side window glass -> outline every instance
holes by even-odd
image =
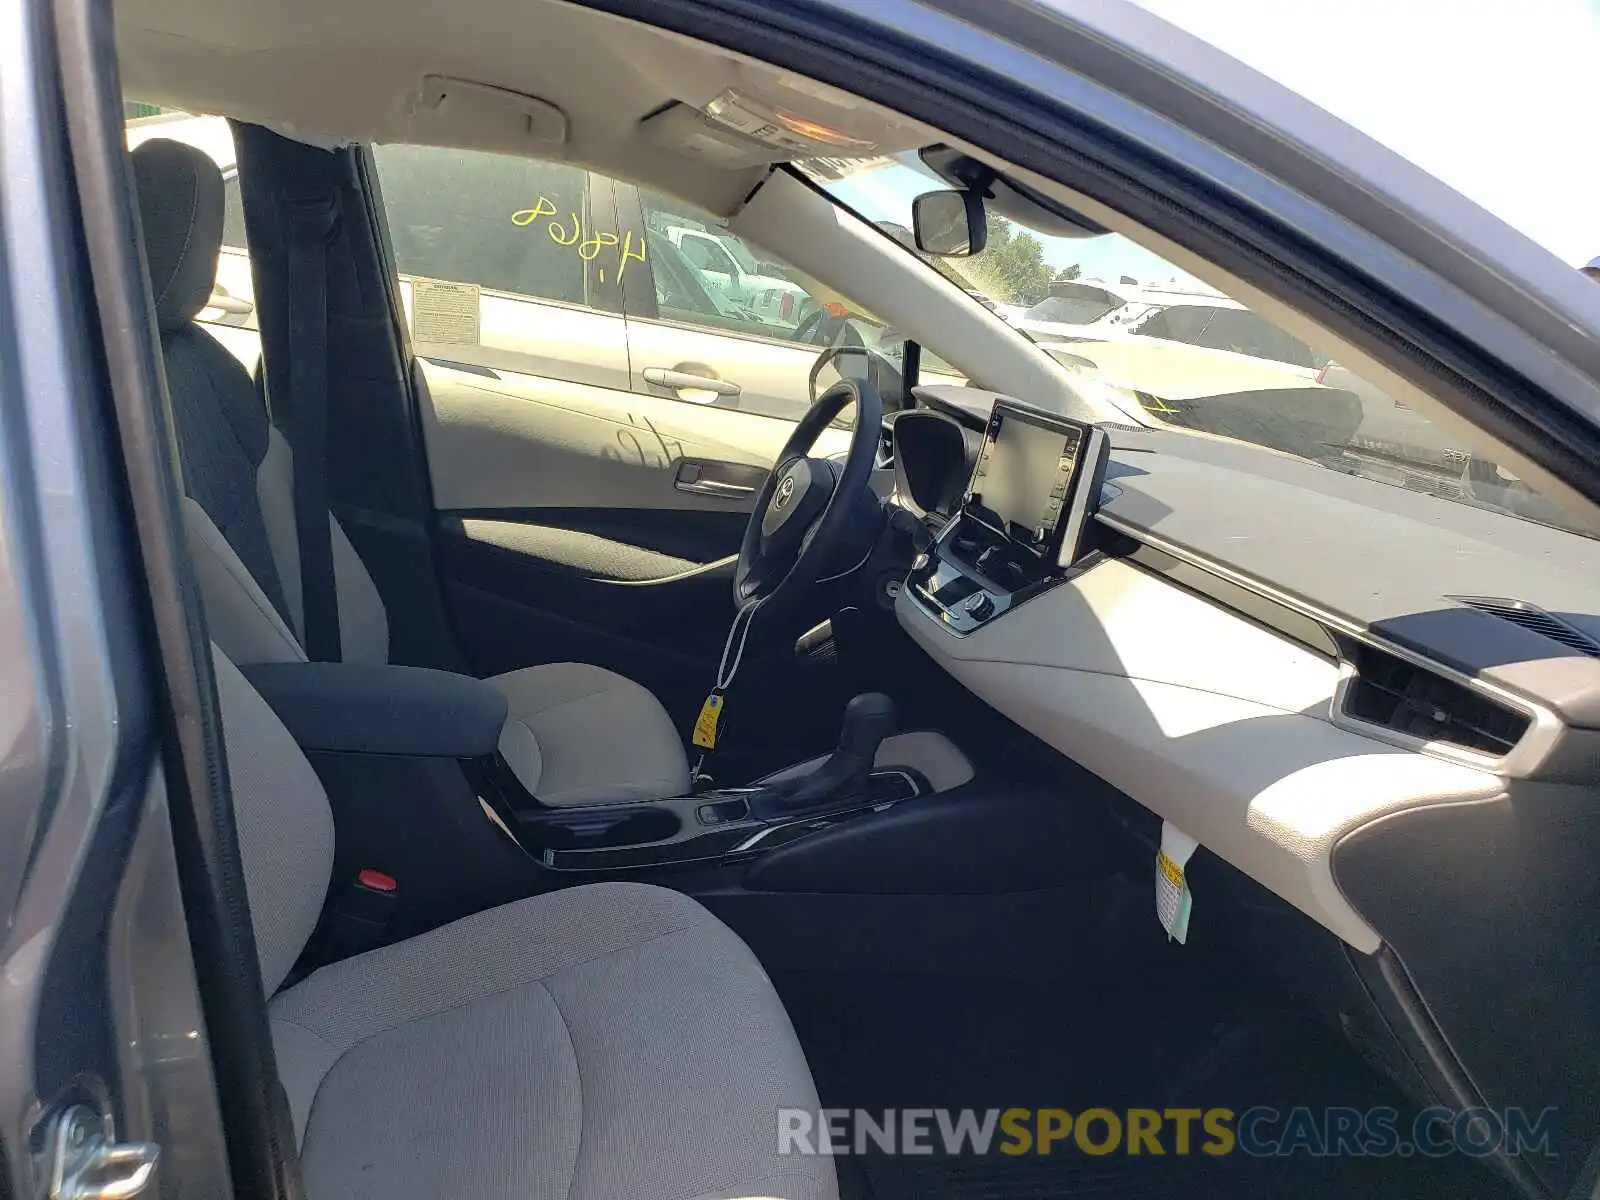
[[[679,245],[657,230],[651,228],[646,235],[652,269],[653,282],[659,314],[666,318],[713,325],[738,324],[739,312],[731,303],[721,299],[722,290],[710,288],[703,273]]]
[[[400,275],[473,285],[486,290],[594,308],[612,308],[598,273],[581,251],[592,222],[588,174],[580,168],[499,154],[412,145],[386,145],[373,148],[394,256]]]
[[[661,318],[691,322],[730,331],[783,340],[804,339],[809,326],[802,323],[822,306],[807,287],[796,281],[798,271],[731,233],[716,219],[678,201],[652,192],[641,191],[640,198],[653,257],[657,307]]]
[[[733,261],[726,251],[719,247],[710,237],[692,236],[685,236],[678,244],[690,262],[696,269],[715,272],[732,277],[735,273]]]
[[[638,196],[649,265],[648,271],[629,272],[630,350],[637,391],[793,420],[805,412],[810,400],[810,375],[819,355],[833,347],[859,348],[895,371],[903,370],[905,336],[849,299],[760,247],[730,232],[722,221],[697,208],[661,194],[640,190]],[[649,376],[682,363],[711,373],[724,388],[673,387]],[[964,376],[923,347],[920,372],[924,381],[964,383]],[[830,385],[864,356],[845,356],[818,376],[819,389]]]
[[[621,313],[621,276],[631,263],[638,272],[647,255],[635,232],[623,243],[612,215],[611,185],[576,166],[479,151],[399,144],[375,146],[372,152],[404,309],[415,351],[419,356],[456,367],[481,368],[626,390],[629,384],[626,336]]]
[[[253,370],[259,355],[259,340],[239,178],[231,129],[225,117],[196,115],[145,104],[129,103],[124,105],[126,142],[131,152],[147,141],[162,139],[177,141],[198,149],[214,162],[224,179],[224,214],[222,244],[210,302],[197,316],[197,321],[209,327],[221,343]]]

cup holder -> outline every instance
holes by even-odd
[[[523,816],[522,823],[523,840],[551,850],[587,850],[641,845],[665,841],[677,836],[682,827],[679,817],[670,810],[658,807],[575,810],[569,813],[547,811]]]

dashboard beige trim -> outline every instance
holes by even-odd
[[[1341,837],[1372,820],[1413,807],[1488,799],[1504,791],[1503,780],[1485,769],[1394,746],[1332,722],[1331,704],[1339,683],[1338,665],[1227,610],[1131,565],[1111,558],[962,638],[953,637],[904,590],[895,604],[900,625],[952,676],[993,707],[1160,816],[1171,820],[1211,850],[1364,953],[1377,950],[1379,937],[1344,898],[1331,875],[1331,852]],[[1203,920],[1205,897],[1197,897],[1196,917]]]
[[[1207,559],[1179,545],[1102,512],[1095,517],[1103,525],[1191,565],[1299,613],[1344,636],[1424,668],[1527,715],[1531,719],[1527,734],[1504,756],[1492,756],[1443,743],[1427,741],[1351,717],[1344,710],[1344,695],[1355,672],[1349,664],[1341,664],[1340,681],[1330,701],[1329,716],[1334,723],[1366,737],[1510,777],[1533,777],[1554,755],[1567,727],[1554,712],[1528,698],[1441,663],[1371,633],[1368,629],[1260,580]]]

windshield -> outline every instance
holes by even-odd
[[[1124,306],[1121,299],[1100,289],[1074,288],[1050,296],[1028,309],[1022,316],[1027,320],[1065,324],[1088,325]]]
[[[1475,455],[1456,435],[1436,426],[1415,409],[1241,304],[1119,234],[1073,240],[1036,233],[990,212],[986,248],[972,257],[941,259],[918,255],[965,290],[989,300],[997,313],[1117,406],[1129,422],[1151,428],[1199,432],[1244,441],[1302,457],[1327,468],[1569,529],[1565,514],[1499,465]],[[917,195],[948,186],[911,155],[840,171],[838,159],[812,174],[820,186],[913,251],[911,205]]]
[[[1134,327],[1133,332],[1149,337],[1155,337],[1308,368],[1321,369],[1329,360],[1308,345],[1248,310],[1205,306],[1179,305],[1160,311]]]

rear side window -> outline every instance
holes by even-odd
[[[373,148],[396,265],[401,275],[473,284],[484,289],[591,307],[602,307],[598,276],[577,246],[591,226],[589,174],[581,168],[511,156],[423,146],[390,145]]]

